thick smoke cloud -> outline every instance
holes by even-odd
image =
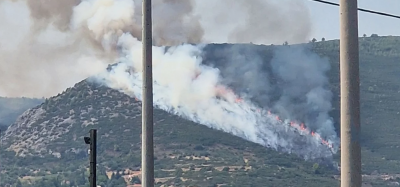
[[[304,3],[299,1],[292,1],[284,0],[276,1],[254,0],[249,3],[249,1],[239,1],[239,6],[244,8],[244,11],[248,13],[244,15],[245,23],[240,25],[235,28],[234,32],[230,33],[229,37],[229,41],[236,42],[253,42],[272,43],[281,42],[281,36],[285,36],[288,40],[297,42],[301,39],[307,38],[311,27],[310,19],[305,11],[306,9]]]
[[[337,135],[334,128],[333,119],[328,115],[331,110],[332,93],[329,89],[329,82],[327,74],[330,69],[330,64],[327,58],[323,58],[312,52],[308,45],[286,46],[280,46],[272,47],[267,51],[263,47],[239,45],[231,46],[219,47],[223,49],[216,49],[212,47],[204,49],[204,57],[211,56],[218,61],[205,60],[205,64],[219,69],[221,76],[221,83],[227,85],[243,98],[255,103],[260,107],[270,110],[274,113],[279,114],[280,118],[285,119],[293,119],[305,123],[309,129],[322,135],[333,142],[338,143]]]
[[[233,43],[242,43],[275,44],[281,44],[287,41],[290,43],[298,43],[308,41],[311,33],[311,21],[309,12],[304,2],[296,0],[235,0],[233,4],[231,0],[220,0],[216,1],[210,0],[198,0],[195,10],[195,14],[200,16],[200,23],[205,31],[204,38],[205,41],[222,43],[226,42]]]
[[[0,22],[1,26],[0,37],[3,41],[0,47],[0,71],[5,73],[0,73],[0,96],[11,96],[48,97],[54,95],[78,81],[96,73],[118,56],[116,39],[124,33],[129,33],[134,37],[141,40],[141,0],[60,0],[56,1],[36,0],[2,0],[0,4],[1,13]],[[307,41],[311,26],[308,11],[303,4],[296,0],[274,1],[255,0],[251,1],[240,0],[233,3],[228,0],[213,1],[209,0],[189,0],[185,1],[169,0],[153,0],[154,43],[159,46],[166,45],[175,45],[183,43],[227,42],[282,43],[287,40],[291,43]],[[122,7],[116,7],[108,13],[98,11],[94,17],[86,23],[78,22],[101,7],[105,8],[116,4]],[[105,30],[94,33],[90,26],[100,26],[94,24],[108,24]],[[77,10],[84,8],[91,5],[90,11],[78,14]],[[124,14],[124,19],[120,20],[112,19],[118,14]]]
[[[251,96],[264,92],[266,96],[274,89],[279,88],[282,92],[280,99],[270,106],[275,110],[279,106],[298,107],[311,107],[297,101],[291,106],[283,98],[296,99],[306,97],[306,103],[320,108],[324,102],[330,103],[329,98],[314,96],[315,90],[323,89],[327,83],[324,73],[329,67],[326,61],[320,61],[317,56],[308,55],[306,51],[293,49],[287,50],[279,48],[275,53],[271,63],[270,73],[263,72],[265,61],[250,50],[246,53],[240,46],[222,55],[237,54],[231,57],[233,61],[229,64],[230,68],[219,68],[204,64],[202,58],[203,46],[185,44],[171,47],[153,46],[154,100],[156,107],[219,130],[225,131],[254,142],[280,150],[298,154],[306,158],[323,158],[330,157],[333,151],[337,151],[335,136],[325,140],[331,145],[335,145],[335,148],[329,148],[321,143],[331,132],[328,127],[332,124],[323,124],[315,123],[312,130],[321,135],[317,136],[306,136],[307,132],[298,132],[289,126],[290,122],[277,120],[276,116],[268,114],[268,106],[256,106],[251,100]],[[120,55],[113,66],[104,72],[90,79],[137,98],[141,100],[142,58],[142,45],[139,39],[130,33],[122,31],[125,25],[129,25],[129,17],[133,15],[133,3],[129,1],[119,1],[111,6],[95,6],[97,1],[87,1],[74,8],[73,25],[77,28],[87,28],[96,38],[105,41],[104,45],[115,45],[120,51]],[[276,77],[278,84],[282,79],[286,84],[274,88],[270,76]],[[310,119],[325,122],[329,119],[322,115],[326,111],[320,110],[320,118],[310,117]],[[227,85],[234,84],[246,89],[232,91]],[[279,113],[286,112],[286,119],[292,120],[291,109],[284,111],[280,109]],[[287,69],[295,77],[286,76],[283,69]],[[225,75],[234,75],[237,79],[230,79]],[[300,93],[289,95],[292,90]],[[113,42],[109,42],[109,35],[113,37]],[[296,77],[305,82],[298,82]],[[319,77],[318,81],[311,80]],[[319,61],[322,65],[318,66]],[[311,73],[316,75],[307,75]]]
[[[286,47],[275,51],[274,57],[271,62],[274,75],[278,80],[277,86],[281,93],[279,100],[272,107],[284,117],[297,119],[305,122],[310,128],[327,136],[336,136],[333,126],[333,122],[329,114],[332,108],[331,102],[332,100],[332,93],[329,89],[329,81],[327,75],[328,70],[330,70],[330,65],[328,60],[320,57],[306,48],[304,47]]]
[[[193,15],[193,10],[196,2],[192,0],[183,1],[177,0],[157,0],[153,2],[154,10],[153,8],[154,22],[154,31],[156,40],[155,41],[157,45],[175,45],[183,43],[198,43],[202,41],[204,35],[204,31],[199,21],[199,16]]]
[[[201,56],[204,51],[202,45],[177,44],[186,43],[201,43],[222,33],[225,41],[262,43],[306,40],[309,32],[308,14],[303,5],[296,0],[286,1],[247,1],[241,0],[234,4],[227,1],[200,1],[154,0],[154,39],[156,46],[153,47],[154,99],[156,107],[211,127],[228,132],[254,142],[277,149],[298,154],[307,159],[332,157],[332,152],[337,151],[337,141],[329,116],[331,93],[326,89],[327,81],[325,73],[329,68],[326,61],[302,49],[289,48],[276,50],[269,68],[265,67],[266,61],[250,50],[245,54],[242,47],[233,48],[220,55],[231,55],[230,65],[225,68],[204,64]],[[15,2],[3,1],[0,7],[21,11],[20,19],[28,17],[32,18],[22,24],[21,34],[17,37],[11,37],[12,33],[2,33],[0,37],[8,39],[7,45],[0,50],[1,66],[1,81],[0,93],[11,97],[22,93],[26,96],[53,95],[73,83],[90,76],[92,80],[141,99],[141,12],[141,0],[83,0],[79,2],[63,0],[62,5],[69,10],[53,11],[58,5],[50,3],[46,6],[44,1],[31,1],[27,3],[21,0]],[[310,136],[311,131],[296,131],[286,119],[304,121],[317,136]],[[12,26],[12,13],[4,11],[0,21]],[[280,120],[274,115],[269,114],[268,109],[283,115],[285,120]],[[234,14],[229,16],[223,15],[228,7]],[[296,3],[295,6],[282,6],[282,3]],[[116,62],[107,72],[105,66]],[[19,41],[15,44],[8,37],[14,39],[19,37]],[[329,148],[320,142],[336,146]],[[228,27],[228,32],[219,30]],[[162,45],[176,45],[168,48]]]
[[[225,86],[224,79],[219,69],[203,64],[201,56],[203,47],[185,44],[170,48],[160,47],[153,47],[154,99],[156,107],[210,127],[230,133],[250,141],[282,151],[297,154],[307,159],[332,158],[332,152],[337,151],[337,136],[331,136],[334,132],[330,124],[315,124],[312,130],[320,135],[316,137],[290,127],[290,121],[277,121],[276,116],[268,114],[268,108],[256,106],[250,99],[243,99],[240,94],[235,93]],[[119,43],[123,50],[123,54],[116,64],[98,76],[88,79],[120,91],[138,99],[142,99],[141,42],[127,33],[120,38]],[[331,149],[321,143],[320,136],[324,138],[330,144],[335,146]],[[237,72],[251,70],[257,72],[257,66],[249,66]],[[300,62],[293,66],[283,64],[288,68],[293,68],[297,66],[305,66]],[[240,80],[241,75],[237,74],[238,78],[237,82],[245,83]],[[256,80],[250,76],[245,81]],[[320,121],[329,120],[322,116]],[[269,82],[268,78],[260,81]],[[303,103],[297,103],[292,106],[300,105]],[[312,60],[304,56],[305,60]],[[311,103],[317,99],[310,99]],[[289,120],[294,118],[287,116]]]
[[[29,18],[31,13],[25,1],[0,1],[0,22],[2,29],[0,29],[0,38],[2,42],[0,46],[0,95],[11,97],[46,97],[53,96],[67,87],[73,86],[77,82],[91,75],[98,73],[106,67],[108,59],[88,42],[85,40],[78,40],[79,33],[66,32],[60,31],[56,26],[51,24],[38,29],[36,22]]]
[[[258,50],[257,50],[255,46],[243,45],[233,45],[226,47],[221,47],[218,49],[212,48],[205,48],[202,56],[206,58],[204,64],[217,68],[220,70],[222,77],[222,83],[234,89],[235,93],[241,93],[243,97],[251,100],[257,103],[264,103],[268,106],[273,88],[271,80],[271,73],[269,63],[267,63],[268,59],[264,59],[259,55],[264,53]],[[215,57],[211,61],[207,59],[208,56]]]
[[[79,4],[80,0],[60,0],[56,1],[46,0],[27,0],[26,2],[29,8],[31,17],[34,21],[35,27],[37,29],[44,29],[50,24],[54,25],[54,26],[63,31],[68,30],[69,28],[69,24],[72,14],[72,8]]]

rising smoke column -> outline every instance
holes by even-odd
[[[240,93],[235,93],[225,85],[219,69],[202,64],[201,54],[204,46],[184,44],[172,47],[165,47],[153,46],[154,103],[156,107],[210,127],[230,133],[256,143],[283,151],[298,154],[307,159],[312,158],[323,158],[332,156],[332,152],[315,137],[302,135],[289,127],[288,123],[269,116],[267,111],[255,105],[249,100],[237,102]],[[122,33],[123,24],[110,24],[115,22],[130,25],[127,18],[133,15],[132,8],[134,4],[123,1],[110,5],[94,6],[97,1],[88,1],[77,6],[74,10],[73,22],[78,28],[87,27],[95,37],[103,37],[107,41],[110,35],[115,37],[114,43],[120,51],[120,57],[116,60],[117,64],[113,65],[110,69],[90,79],[137,98],[141,100],[142,74],[142,45],[139,39],[128,33]],[[257,66],[249,67],[247,71],[254,70]],[[250,75],[245,81],[252,80]],[[263,78],[261,72],[258,78]],[[111,10],[118,10],[117,13]],[[126,7],[128,11],[123,11]]]
[[[64,89],[89,76],[97,73],[118,57],[116,40],[124,33],[129,33],[134,37],[141,40],[141,0],[59,0],[55,1],[35,0],[1,0],[0,5],[0,23],[2,27],[0,31],[0,38],[2,42],[0,46],[0,95],[14,97],[24,96],[29,97],[49,97],[55,95]],[[253,1],[239,0],[233,3],[229,0],[220,0],[216,1],[206,0],[153,0],[154,37],[155,45],[159,46],[168,45],[178,45],[183,43],[226,42],[245,42],[264,43],[303,42],[308,40],[311,30],[309,14],[303,3],[296,0],[251,0]],[[130,15],[130,19],[113,20],[107,27],[113,29],[107,30],[108,35],[99,36],[86,26],[78,25],[73,22],[84,17],[84,13],[77,15],[74,8],[86,6],[101,7],[113,6],[125,2],[129,8],[111,10]],[[98,11],[98,17],[105,12]],[[111,11],[106,15],[111,16]],[[228,7],[230,11],[226,11]]]
[[[240,43],[275,44],[281,44],[287,41],[290,43],[300,43],[309,41],[312,25],[309,12],[304,1],[294,0],[235,0],[234,3],[230,0],[220,0],[216,1],[210,0],[197,0],[195,10],[194,8],[195,15],[200,16],[199,20],[204,30],[204,40],[208,42],[228,43]]]
[[[83,39],[77,40],[79,33],[67,32],[61,31],[56,23],[52,24],[44,24],[44,20],[37,18],[30,19],[31,13],[29,7],[25,1],[6,1],[0,1],[0,23],[2,27],[0,30],[0,38],[2,42],[0,46],[0,95],[12,97],[49,97],[54,95],[66,88],[72,86],[77,82],[91,75],[98,73],[102,70],[107,67],[107,60],[106,56],[95,48],[89,43]],[[28,1],[31,2],[43,2],[41,1]]]
[[[283,151],[299,154],[305,158],[323,158],[332,156],[332,152],[315,137],[304,136],[289,127],[285,121],[278,120],[268,114],[266,107],[257,106],[247,99],[237,102],[238,97],[242,97],[241,93],[234,93],[226,84],[221,74],[220,69],[202,64],[202,59],[200,55],[204,46],[184,44],[168,48],[160,46],[153,46],[154,90],[154,100],[156,107],[219,130],[225,131],[254,142]],[[140,20],[137,1],[125,0],[84,0],[73,8],[68,28],[57,29],[59,25],[48,25],[42,34],[53,30],[53,35],[46,34],[43,36],[65,37],[65,41],[56,44],[36,45],[38,51],[46,49],[37,61],[50,57],[55,56],[47,60],[64,64],[60,70],[69,73],[69,77],[76,74],[70,70],[78,69],[83,71],[83,75],[96,74],[106,65],[110,63],[119,62],[111,69],[91,79],[123,92],[134,97],[141,98],[141,45],[139,33],[140,27]],[[201,41],[203,32],[194,28],[198,25],[195,19],[201,19],[192,14],[193,2],[177,3],[179,1],[159,1],[155,3],[155,9],[161,12],[169,10],[166,14],[155,14],[161,16],[168,16],[164,20],[178,20],[170,24],[175,26],[164,29],[161,23],[155,23],[155,28],[159,28],[155,35],[155,39],[160,44],[171,44]],[[43,42],[43,38],[36,34],[30,36],[28,41]],[[83,64],[67,64],[83,56],[87,59]],[[95,66],[100,67],[93,71],[86,70]],[[253,76],[248,74],[245,80],[250,81]],[[318,123],[315,123],[314,130],[320,130]],[[43,82],[55,79],[52,77],[47,77]],[[181,11],[173,12],[177,7],[182,7]],[[260,73],[258,78],[265,79],[264,75]],[[174,31],[177,28],[184,33],[178,33]],[[28,48],[25,53],[32,52],[32,48]],[[331,143],[335,143],[333,138],[327,140]],[[250,67],[245,71],[250,71],[256,67]],[[77,52],[76,56],[67,53]],[[56,79],[52,84],[62,81]],[[291,63],[285,65],[290,69]],[[318,100],[310,99],[313,103]],[[244,32],[240,28],[236,31]],[[308,60],[305,54],[304,61]],[[51,37],[46,40],[53,41]],[[242,63],[246,63],[245,59]]]
[[[264,47],[237,45],[232,46],[220,47],[223,49],[205,49],[205,57],[212,56],[219,60],[218,56],[224,56],[223,60],[215,61],[210,61],[206,59],[206,64],[220,69],[223,83],[234,89],[235,92],[248,99],[256,103],[261,107],[271,109],[273,113],[277,113],[282,119],[294,119],[305,123],[312,130],[335,139],[336,135],[333,124],[333,119],[328,115],[332,108],[332,93],[329,87],[329,82],[327,74],[330,69],[329,59],[323,58],[312,52],[309,45],[283,46],[270,47],[267,52]]]
[[[219,69],[204,65],[200,56],[203,46],[184,45],[167,48],[163,47],[153,47],[154,101],[156,107],[215,129],[221,130],[243,138],[250,141],[282,151],[300,155],[307,159],[328,158],[332,156],[331,149],[322,144],[319,137],[309,136],[290,127],[290,121],[282,121],[272,115],[268,115],[268,111],[255,105],[250,100],[238,100],[240,97],[223,84]],[[125,34],[118,39],[123,54],[116,64],[108,70],[90,80],[106,85],[141,100],[142,96],[141,47],[141,42],[129,34]],[[331,144],[337,144],[335,137],[327,140]],[[318,133],[319,127],[316,127]]]
[[[329,115],[329,113],[332,109],[332,98],[333,94],[329,88],[329,81],[326,73],[330,70],[330,65],[328,59],[320,57],[309,49],[305,47],[295,46],[290,47],[284,47],[281,49],[275,51],[274,56],[271,62],[274,75],[278,80],[277,86],[281,93],[279,100],[275,102],[273,107],[282,117],[300,120],[308,124],[308,127],[315,131],[331,138],[335,138],[336,134],[333,123],[333,119]]]

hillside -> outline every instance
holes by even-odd
[[[4,129],[13,123],[14,123],[18,116],[28,109],[38,105],[42,103],[44,99],[23,98],[14,98],[0,97],[0,129],[6,130]]]
[[[36,181],[37,186],[54,186],[53,182],[60,183],[66,179],[70,182],[67,186],[86,183],[84,169],[88,164],[86,149],[82,139],[94,124],[99,131],[99,152],[100,172],[99,183],[124,184],[124,177],[137,175],[140,164],[140,127],[141,119],[139,102],[119,92],[83,81],[59,95],[46,100],[43,104],[24,113],[7,132],[5,144],[8,150],[0,155],[5,159],[8,183],[14,181],[18,175],[23,183]],[[157,183],[208,186],[219,184],[228,184],[228,186],[242,186],[250,183],[256,186],[338,186],[338,181],[332,178],[337,174],[333,169],[310,162],[306,162],[296,156],[280,153],[222,132],[213,130],[201,125],[177,117],[157,109],[155,113],[156,168]],[[398,65],[400,54],[400,37],[360,37],[360,55],[363,164],[364,181],[373,186],[381,186],[398,181],[400,170],[400,154],[398,150],[400,129],[396,123],[400,117],[398,107],[400,102],[398,77],[400,70]],[[222,69],[230,64],[226,54],[233,49],[250,56],[256,54],[265,62],[271,61],[273,46],[239,45],[222,44],[206,46],[204,56],[206,64],[212,64]],[[336,128],[339,132],[339,66],[338,62],[339,56],[338,41],[324,41],[309,44],[317,53],[328,58],[331,63],[330,77],[331,87],[334,93],[333,110],[331,114],[334,118]],[[112,176],[112,180],[107,180],[104,173],[117,170],[126,172]],[[262,95],[251,99],[262,102]],[[386,177],[392,177],[392,180],[381,180]],[[14,157],[15,153],[25,158]]]
[[[400,102],[400,83],[398,82],[400,71],[400,37],[390,36],[385,37],[368,37],[360,38],[360,80],[361,102],[362,148],[363,170],[366,174],[377,173],[375,172],[396,174],[400,173],[400,153],[398,150],[400,129],[396,122],[400,120],[400,112],[399,108]],[[320,42],[315,44],[315,49],[319,54],[323,54],[328,56],[333,64],[331,75],[332,90],[336,93],[340,94],[339,79],[339,63],[338,65],[339,58],[338,41],[328,41],[326,42]],[[338,99],[334,106],[337,110],[333,111],[334,115],[339,119],[340,107]]]
[[[105,87],[99,87],[85,81],[55,97],[47,100],[40,106],[26,112],[18,120],[7,132],[5,144],[8,148],[10,156],[15,152],[20,156],[25,156],[24,160],[8,157],[7,163],[16,163],[19,170],[8,167],[9,172],[17,172],[19,176],[32,175],[40,167],[43,173],[49,171],[52,175],[61,172],[70,180],[76,179],[80,172],[87,164],[86,146],[83,142],[83,137],[95,123],[99,135],[98,152],[99,156],[98,161],[103,171],[115,171],[128,170],[135,175],[140,165],[140,125],[141,121],[140,108],[140,103],[123,94]],[[251,183],[259,187],[266,183],[275,186],[296,184],[310,186],[337,186],[337,181],[332,178],[334,171],[310,162],[306,162],[295,156],[276,152],[225,133],[179,118],[160,110],[155,110],[155,135],[156,173],[157,181],[164,184],[210,186],[216,184],[227,184],[235,186],[242,186]],[[106,182],[105,178],[100,178],[98,182]],[[76,185],[80,181],[74,181]],[[24,177],[28,179],[33,177]]]

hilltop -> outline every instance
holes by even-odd
[[[85,169],[88,165],[87,148],[82,139],[94,125],[99,129],[99,164],[101,176],[99,180],[102,184],[111,183],[124,183],[124,177],[132,176],[132,182],[136,181],[140,164],[140,127],[141,119],[139,102],[117,91],[105,87],[82,81],[59,95],[48,99],[41,105],[27,111],[11,126],[6,135],[5,146],[9,150],[1,155],[5,158],[8,182],[15,181],[17,176],[22,177],[19,181],[31,183],[35,181],[38,186],[52,186],[52,182],[69,181],[67,186],[85,183]],[[226,184],[234,186],[242,186],[250,183],[259,186],[269,185],[274,186],[338,186],[338,181],[334,179],[337,171],[312,162],[307,162],[295,156],[277,152],[239,138],[183,119],[160,110],[155,110],[155,129],[157,181],[164,184],[195,184],[201,186],[209,186],[219,184]],[[365,181],[375,186],[396,182],[396,177],[400,170],[400,153],[397,149],[400,142],[397,137],[400,129],[396,124],[400,117],[398,107],[400,102],[398,76],[400,69],[398,65],[400,54],[400,37],[360,37],[360,59],[363,163],[363,173],[366,174]],[[331,63],[330,77],[331,87],[334,93],[333,110],[331,114],[335,122],[339,121],[339,41],[310,42],[309,46],[319,54],[328,58]],[[265,61],[272,59],[272,46],[216,44],[206,46],[204,55],[205,63],[212,63],[222,67],[229,62],[222,54],[236,46],[244,53],[251,55],[256,53]],[[105,174],[118,171],[123,174],[114,174],[109,181]],[[383,181],[384,174],[390,174],[394,180]],[[340,125],[335,123],[338,132]],[[20,157],[13,157],[16,153]]]

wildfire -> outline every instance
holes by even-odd
[[[244,99],[238,98],[234,101],[238,102],[242,102],[243,100]]]
[[[291,127],[296,129],[304,135],[308,135],[313,137],[315,138],[324,145],[331,149],[333,149],[333,144],[324,139],[321,135],[316,132],[312,131],[309,129],[307,127],[304,123],[299,123],[295,121],[291,121],[287,124]],[[236,103],[241,103],[245,100],[244,99],[237,96],[232,90],[220,85],[216,87],[216,96],[221,97],[229,101],[233,101]],[[271,118],[274,118],[283,125],[285,124],[284,120],[281,119],[278,115],[274,114],[273,115],[271,111],[267,111],[267,116]],[[263,110],[262,108],[256,108],[255,111],[261,114]],[[135,100],[138,101],[139,99],[135,97]],[[234,100],[231,99],[233,98]]]
[[[218,96],[227,97],[227,95],[232,94],[233,94],[233,91],[223,86],[217,86],[216,91],[216,95]],[[241,100],[241,98],[237,97],[235,98]]]
[[[307,128],[307,126],[303,123],[298,123],[294,121],[292,121],[288,124],[292,127],[296,129],[300,132],[302,132],[302,134],[309,135],[317,139],[324,145],[331,149],[333,149],[333,144],[330,143],[322,137],[321,136],[321,135]],[[218,87],[217,90],[217,94],[221,96],[223,96],[228,93],[233,94],[233,91],[224,87]],[[268,110],[267,114],[269,117],[273,117],[274,118],[281,123],[283,123],[283,121],[278,115],[270,113],[272,112]],[[236,103],[240,103],[243,102],[243,99],[235,95],[236,99],[235,100]],[[256,111],[259,113],[261,113],[262,109],[257,108]]]

